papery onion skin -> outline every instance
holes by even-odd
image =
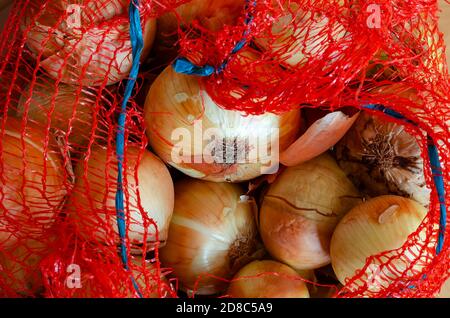
[[[254,261],[248,264],[239,271],[234,277],[227,291],[227,296],[235,298],[309,298],[309,294],[307,286],[303,279],[295,270],[284,264],[275,261],[267,260],[261,261]]]
[[[423,206],[412,200],[397,196],[388,195],[371,199],[364,203],[355,207],[340,221],[333,234],[330,246],[332,265],[337,277],[342,284],[346,284],[346,279],[353,277],[356,273],[355,271],[363,268],[366,264],[366,259],[371,256],[384,252],[400,248],[406,242],[409,235],[416,231],[428,212]],[[400,270],[406,266],[411,265],[402,260],[392,260],[392,267]],[[419,262],[414,268],[419,268],[422,266]],[[389,279],[387,274],[383,279]]]
[[[265,195],[260,213],[260,233],[267,250],[274,258],[296,269],[315,269],[330,263],[329,244],[334,229],[341,217],[362,200],[358,191],[348,179],[328,153],[295,167],[288,168],[280,174]]]
[[[168,242],[160,251],[160,258],[164,267],[173,269],[175,276],[179,281],[182,290],[202,295],[213,295],[225,290],[228,284],[222,279],[229,279],[236,273],[239,268],[252,260],[252,256],[257,248],[257,232],[252,203],[245,201],[241,201],[240,197],[244,191],[237,185],[225,183],[215,183],[196,180],[182,180],[175,185],[175,202],[174,215],[170,224]],[[213,275],[219,278],[213,278],[208,275]]]
[[[147,96],[144,111],[145,115],[146,131],[153,149],[164,161],[192,177],[217,182],[237,182],[249,180],[271,171],[278,163],[278,153],[276,146],[281,151],[289,146],[296,138],[300,125],[300,111],[296,110],[280,115],[276,115],[267,113],[259,116],[245,116],[241,113],[220,108],[201,87],[197,78],[176,73],[169,65],[154,82]],[[230,158],[214,157],[211,152],[205,152],[210,142],[204,135],[211,128],[216,129],[220,134],[221,141],[215,146],[218,151],[224,153],[228,151],[237,155]],[[258,155],[251,160],[246,158],[236,159],[240,156],[251,156],[251,150],[256,150]],[[201,132],[197,133],[195,122],[202,124]],[[181,157],[175,161],[174,152]],[[186,151],[179,152],[180,145],[183,150],[188,149],[190,153]],[[183,133],[188,135],[179,137],[178,133]],[[278,135],[272,131],[277,130]]]
[[[30,84],[25,88],[18,103],[17,112],[18,117],[24,116],[26,111],[27,119],[38,124],[43,127],[49,125],[55,134],[61,133],[64,138],[69,134],[68,139],[69,145],[73,147],[86,147],[90,140],[93,127],[94,112],[97,112],[96,106],[97,92],[92,89],[62,84],[57,85],[53,80],[41,76],[36,79],[30,94]],[[102,125],[100,118],[98,118],[98,126]],[[100,127],[95,130],[101,132]]]
[[[48,75],[65,83],[92,86],[111,85],[123,79],[128,75],[132,65],[132,50],[129,35],[129,20],[126,14],[129,2],[124,0],[118,0],[107,2],[91,1],[80,4],[70,4],[63,0],[49,1],[41,12],[42,0],[27,7],[20,29],[26,33],[26,43],[34,58],[40,57],[39,65]],[[143,21],[143,28],[144,46],[142,54],[142,61],[146,58],[150,51],[156,32],[156,20],[151,18]],[[58,22],[62,17],[62,21]]]
[[[126,182],[124,192],[125,216],[129,207],[129,216],[126,220],[129,229],[127,233],[131,244],[144,244],[144,234],[148,243],[155,243],[157,239],[161,242],[166,241],[168,228],[173,211],[174,199],[173,181],[167,168],[161,160],[147,150],[142,151],[142,156],[140,157],[141,150],[136,146],[130,144],[125,151],[126,173]],[[114,152],[100,147],[92,148],[87,164],[81,160],[75,170],[76,183],[67,205],[67,211],[77,227],[81,235],[85,238],[108,244],[116,244],[119,240],[117,227],[115,198],[117,183],[117,160]],[[156,222],[158,232],[150,223],[144,223],[144,215]],[[136,167],[139,159],[139,164],[136,178]],[[139,190],[139,203],[138,203],[137,190]],[[143,208],[142,214],[138,204]]]
[[[55,222],[64,202],[65,196],[71,185],[67,177],[59,150],[52,135],[48,136],[41,128],[31,123],[27,123],[23,133],[22,122],[9,116],[4,129],[0,129],[2,136],[1,168],[3,177],[0,181],[1,196],[0,221],[0,249],[10,247],[18,240],[21,235],[25,235],[30,239],[41,234]],[[44,144],[48,137],[48,145]]]
[[[424,166],[420,147],[416,139],[406,131],[403,125],[386,121],[374,115],[363,112],[359,117],[355,124],[336,146],[336,156],[339,164],[354,183],[365,193],[371,196],[394,194],[412,198],[424,206],[429,206],[430,190],[427,186],[423,170]]]

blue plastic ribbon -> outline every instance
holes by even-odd
[[[132,55],[133,59],[132,66],[126,85],[120,113],[118,120],[118,128],[116,140],[116,152],[118,163],[117,190],[115,199],[118,231],[120,239],[120,252],[122,261],[125,269],[129,271],[126,242],[126,226],[124,208],[123,172],[123,167],[125,143],[125,133],[127,109],[127,105],[135,86],[140,66],[140,59],[144,45],[139,10],[139,0],[131,0],[129,7],[130,37],[132,48]],[[139,297],[143,297],[133,276],[131,277],[133,285]]]
[[[222,72],[228,64],[232,57],[244,47],[248,41],[248,37],[250,33],[250,26],[253,20],[253,16],[251,14],[247,14],[245,21],[246,29],[243,33],[241,40],[238,42],[228,56],[217,69],[213,66],[210,65],[198,66],[194,64],[190,61],[184,57],[180,57],[176,59],[172,65],[175,72],[188,75],[192,75],[204,77],[210,76],[214,74],[214,73],[218,74]],[[255,8],[258,0],[252,0],[252,7]],[[247,10],[251,0],[246,0],[246,8]]]
[[[446,220],[447,214],[447,208],[445,200],[445,191],[444,182],[441,165],[439,158],[438,148],[431,137],[428,135],[428,153],[435,187],[438,195],[440,207],[440,225],[436,250],[436,254],[440,254],[442,251],[445,239]],[[418,127],[419,125],[413,121],[406,118],[401,114],[382,105],[378,104],[370,104],[363,107],[369,110],[381,112],[391,117],[412,125]]]

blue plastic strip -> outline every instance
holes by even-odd
[[[188,75],[192,75],[204,77],[210,76],[214,74],[214,73],[218,74],[222,72],[228,64],[232,57],[238,52],[246,45],[248,41],[248,37],[250,33],[250,26],[253,20],[253,16],[251,14],[247,14],[245,21],[247,28],[243,33],[242,38],[235,46],[228,56],[216,70],[214,66],[209,65],[199,66],[194,64],[186,58],[182,57],[177,58],[172,65],[175,71],[175,72]],[[258,0],[253,0],[251,3],[253,8],[255,8]],[[246,8],[247,10],[251,0],[246,0]]]
[[[440,206],[440,225],[437,245],[436,250],[436,254],[441,254],[445,240],[446,219],[447,215],[447,208],[445,200],[445,192],[444,181],[442,173],[441,162],[440,164],[438,149],[431,137],[428,137],[428,151],[432,173],[435,186],[438,195]],[[370,104],[363,107],[373,111],[379,111],[384,113],[396,119],[402,120],[406,123],[418,126],[417,123],[406,118],[401,114],[393,110],[391,110],[382,105],[376,104]]]
[[[116,152],[118,163],[117,190],[115,199],[118,231],[120,238],[120,253],[125,269],[129,271],[126,242],[126,226],[124,208],[123,172],[123,167],[125,143],[125,132],[127,109],[127,105],[133,91],[139,71],[140,65],[140,59],[143,48],[143,37],[140,18],[139,8],[139,0],[131,0],[129,7],[130,33],[133,61],[132,66],[126,86],[121,107],[121,112],[118,121],[118,128],[116,140]],[[139,287],[133,277],[131,277],[134,288],[140,297],[142,297]]]

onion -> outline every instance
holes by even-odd
[[[172,68],[168,66],[153,84],[147,97],[144,110],[148,136],[152,147],[159,156],[167,163],[192,177],[212,181],[222,182],[223,181],[236,182],[249,180],[266,173],[272,173],[276,170],[278,163],[278,150],[283,150],[294,141],[300,126],[300,111],[296,110],[280,115],[276,115],[268,113],[257,116],[251,115],[247,116],[239,112],[220,108],[200,86],[198,80],[194,77],[175,73]]]
[[[69,144],[74,147],[85,147],[89,143],[93,126],[94,113],[97,111],[96,106],[97,93],[94,89],[86,88],[79,88],[75,86],[61,84],[57,84],[50,79],[40,76],[35,80],[32,92],[30,94],[30,85],[25,89],[18,103],[17,115],[22,118],[26,114],[28,119],[43,126],[49,125],[56,135],[66,138],[68,134]],[[98,125],[103,124],[99,120]],[[100,127],[96,129],[100,132]]]
[[[160,250],[160,258],[164,267],[172,268],[181,285],[181,289],[190,292],[203,295],[209,295],[218,293],[226,289],[226,284],[222,279],[230,279],[240,268],[251,260],[257,249],[257,231],[251,202],[242,199],[243,190],[237,185],[224,183],[214,183],[195,180],[182,180],[175,185],[175,202],[174,215],[170,225],[168,241],[165,247]]]
[[[331,255],[332,265],[337,277],[342,284],[346,284],[346,279],[353,277],[359,269],[363,268],[368,257],[400,248],[407,240],[408,236],[417,230],[427,213],[425,208],[412,200],[396,196],[381,196],[370,200],[352,209],[340,222],[336,228],[331,241]],[[375,270],[373,280],[383,284],[388,284],[391,276],[395,277],[395,273],[401,273],[409,264],[404,260],[392,258],[392,265],[377,273]],[[369,291],[377,291],[380,286],[376,284],[369,284]],[[412,268],[419,269],[424,265],[419,262]],[[415,247],[411,247],[408,253],[416,253]]]
[[[304,7],[299,3],[285,1],[282,5],[279,2],[273,1],[273,5],[276,10],[280,10],[279,6],[283,6],[284,14],[274,19],[270,33],[257,36],[254,40],[257,45],[264,50],[269,51],[274,55],[274,59],[286,66],[297,67],[307,64],[309,60],[321,60],[325,59],[333,61],[338,59],[341,52],[349,45],[347,32],[343,25],[338,22],[330,22],[330,17],[327,17],[325,7],[323,12],[318,11],[314,11],[310,8]],[[343,6],[342,0],[333,0],[328,4]]]
[[[39,294],[43,289],[44,287],[41,273],[39,269],[39,264],[48,251],[48,243],[38,240],[29,239],[14,246],[14,248],[7,249],[0,251],[0,268],[2,269],[0,272],[0,281],[7,286],[3,291],[0,287],[0,296],[4,297],[10,295],[8,289],[20,295],[27,296],[31,296]],[[4,291],[6,294],[2,294]]]
[[[125,199],[125,208],[128,238],[132,244],[141,245],[145,239],[147,243],[164,242],[167,237],[168,226],[173,212],[174,196],[173,183],[167,167],[155,156],[150,151],[144,151],[140,158],[140,149],[136,146],[128,146],[125,156],[126,164],[126,181],[124,185]],[[99,147],[92,150],[87,162],[80,162],[75,169],[76,183],[67,206],[68,212],[73,219],[81,235],[85,238],[108,244],[116,244],[119,239],[117,225],[115,202],[115,197],[117,186],[117,162],[115,153]],[[158,228],[152,226],[149,219],[155,221]],[[136,172],[137,163],[139,165]]]
[[[280,174],[265,195],[260,213],[260,233],[267,250],[274,258],[296,269],[315,269],[330,263],[329,244],[334,229],[341,217],[357,204],[361,202],[359,193],[334,161],[327,153],[319,157],[295,167],[288,168]]]
[[[394,194],[412,198],[424,206],[428,206],[430,198],[430,190],[427,186],[423,169],[423,160],[421,154],[421,149],[416,139],[406,131],[403,125],[384,121],[380,118],[363,112],[347,134],[336,146],[336,154],[339,164],[356,185],[371,196]]]
[[[336,111],[327,115],[313,123],[303,135],[283,152],[280,156],[280,162],[286,166],[294,166],[312,159],[324,153],[336,144],[346,133],[352,126],[358,117],[359,113],[350,116],[340,111]]]
[[[261,261],[254,261],[241,269],[234,277],[228,289],[227,293],[230,297],[237,298],[309,298],[309,294],[308,289],[302,277],[294,270],[288,266],[278,262],[267,260]]]
[[[170,12],[160,17],[158,21],[158,28],[160,33],[165,34],[170,34],[176,32],[178,28],[179,22],[183,25],[189,24],[197,20],[202,26],[212,31],[218,31],[225,25],[232,25],[235,23],[235,19],[241,14],[243,14],[243,9],[245,4],[245,0],[192,0],[177,7],[174,12]],[[178,22],[178,17],[182,20]]]
[[[22,122],[12,118],[7,118],[4,129],[0,129],[2,135],[1,142],[1,150],[0,169],[2,177],[0,181],[0,249],[10,247],[23,235],[30,239],[40,234],[52,225],[61,209],[67,190],[70,185],[61,159],[52,136],[48,136],[38,127],[29,122],[23,131]],[[47,137],[48,144],[44,145]]]
[[[126,14],[129,1],[121,0],[107,1],[82,1],[77,4],[70,4],[63,0],[49,1],[40,0],[39,3],[28,6],[22,25],[22,31],[26,32],[26,44],[35,58],[39,58],[39,66],[52,77],[66,83],[90,86],[111,85],[126,77],[131,69],[132,63],[132,51],[129,33],[129,20]],[[156,23],[154,19],[148,19],[143,22],[144,45],[142,60],[146,58],[151,48],[155,35]],[[41,12],[41,6],[45,2],[45,7]]]

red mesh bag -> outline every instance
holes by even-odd
[[[424,178],[430,191],[429,211],[424,221],[401,248],[369,257],[366,265],[332,295],[339,297],[433,297],[450,275],[449,265],[450,253],[446,210],[449,200],[449,80],[443,38],[437,26],[437,1],[378,1],[376,5],[363,1],[340,0],[254,1],[142,0],[130,6],[128,0],[16,0],[1,34],[0,45],[0,104],[1,108],[0,179],[0,297],[179,297],[177,277],[159,261],[159,249],[165,243],[174,200],[171,176],[162,161],[147,150],[149,140],[145,132],[144,99],[153,80],[175,57],[175,69],[194,77],[219,107],[254,115],[268,113],[282,114],[300,108],[307,112],[360,110],[401,126],[417,139],[423,164]],[[136,55],[130,33],[130,11],[138,15],[144,43],[141,53]],[[383,275],[377,290],[370,288],[371,266],[375,264]],[[133,56],[138,56],[142,66],[133,93],[129,89],[134,83]],[[332,276],[327,268],[316,274],[325,277]],[[308,280],[319,290],[326,284]],[[123,190],[123,211],[119,208]],[[119,170],[124,179],[118,182]],[[160,28],[156,34],[156,18]]]

